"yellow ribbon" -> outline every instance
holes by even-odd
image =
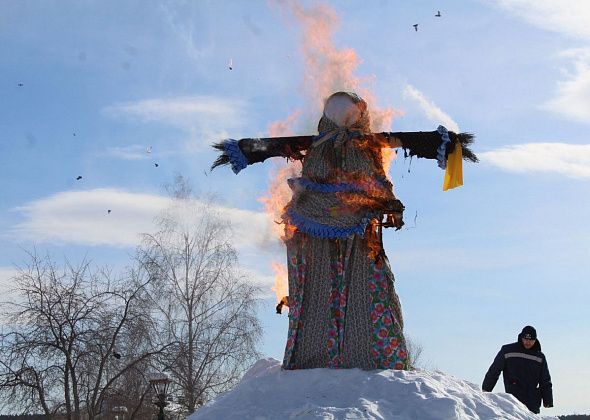
[[[448,189],[452,189],[463,185],[462,157],[462,150],[461,146],[459,142],[457,142],[453,151],[448,158],[443,185],[443,191],[447,191]]]

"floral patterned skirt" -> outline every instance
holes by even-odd
[[[289,329],[283,364],[284,369],[333,368],[389,369],[408,369],[408,361],[406,345],[403,333],[403,322],[399,300],[394,288],[394,278],[385,255],[379,256],[375,259],[369,258],[368,244],[364,236],[356,235],[343,239],[317,238],[297,231],[286,243],[287,247],[289,286]]]

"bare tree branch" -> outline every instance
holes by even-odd
[[[67,261],[61,270],[49,257],[41,258],[35,253],[29,253],[29,263],[18,271],[14,279],[19,298],[14,302],[3,302],[2,307],[2,330],[0,334],[0,400],[10,396],[9,408],[24,412],[42,409],[48,417],[59,415],[69,419],[96,418],[124,382],[135,381],[138,390],[134,401],[119,398],[121,404],[127,404],[138,413],[142,412],[146,381],[142,370],[149,369],[156,356],[170,346],[171,343],[159,344],[153,338],[155,324],[145,306],[145,290],[149,280],[138,281],[141,277],[131,270],[126,277],[113,279],[108,269],[94,271],[86,259],[76,266]],[[117,345],[125,352],[125,359],[120,361],[113,356]]]
[[[156,233],[144,236],[142,244],[138,249],[137,258],[153,281],[149,285],[151,306],[158,309],[162,342],[168,340],[174,345],[158,357],[163,369],[169,370],[175,386],[187,411],[191,413],[206,401],[235,384],[245,369],[259,356],[255,348],[261,336],[261,327],[255,315],[257,289],[240,278],[236,252],[231,243],[231,230],[212,211],[209,203],[193,199],[185,194],[191,190],[180,185],[172,206],[162,213],[157,221],[160,230]]]

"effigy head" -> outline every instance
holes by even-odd
[[[364,100],[354,93],[350,92],[336,92],[326,99],[324,107],[323,115],[318,124],[318,130],[320,133],[336,129],[343,129],[358,130],[364,132],[370,132],[370,119],[367,104]]]

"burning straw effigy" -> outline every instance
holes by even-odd
[[[477,163],[477,157],[468,147],[473,141],[472,134],[451,132],[442,126],[431,132],[371,132],[369,112],[365,101],[353,93],[339,92],[327,98],[316,136],[304,136],[227,140],[213,146],[222,152],[211,168],[228,164],[236,174],[248,166],[275,156],[303,161],[301,176],[287,180],[294,195],[283,211],[287,253],[289,294],[277,306],[278,313],[283,305],[289,306],[289,328],[283,364],[284,369],[302,369],[315,368],[410,369],[403,329],[403,320],[400,302],[394,287],[394,277],[384,251],[381,236],[383,227],[402,228],[404,205],[394,196],[392,185],[385,175],[381,156],[383,148],[403,148],[408,155],[437,160],[440,167],[446,170],[443,190],[462,185],[462,158]]]

